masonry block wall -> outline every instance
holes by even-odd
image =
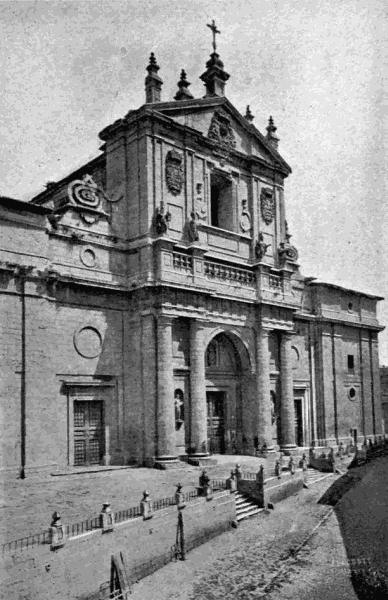
[[[63,548],[51,552],[48,546],[41,546],[28,551],[4,557],[0,571],[2,583],[0,591],[0,598],[6,600],[37,600],[76,600],[86,598],[99,590],[110,578],[111,556],[122,552],[129,582],[134,583],[133,569],[161,556],[170,551],[176,542],[177,510],[175,506],[154,513],[153,519],[145,521],[139,518],[117,524],[113,532],[103,533],[99,529],[68,540]],[[211,502],[201,499],[188,503],[183,511],[184,531],[186,542],[196,537],[226,530],[235,518],[235,506],[234,497],[228,491],[216,495]]]

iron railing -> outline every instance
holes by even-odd
[[[2,544],[2,553],[9,553],[26,550],[44,544],[49,544],[51,540],[50,531],[47,530],[11,541]],[[100,517],[89,518],[79,522],[65,525],[65,530],[67,538],[73,538],[83,534],[100,528]],[[114,521],[118,523],[140,517],[142,508],[138,505],[114,512]],[[165,498],[152,500],[152,510],[157,511],[177,504],[175,496],[171,496]],[[183,497],[185,502],[189,502],[196,499],[199,495],[197,489],[185,492]],[[218,489],[225,489],[220,487]]]

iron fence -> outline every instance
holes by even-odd
[[[7,553],[22,550],[26,550],[39,545],[50,543],[50,534],[49,530],[47,530],[42,532],[14,540],[2,544],[2,552]]]
[[[2,544],[2,553],[9,553],[26,550],[43,544],[49,544],[51,540],[49,529],[44,531],[11,541]],[[75,523],[65,525],[66,538],[72,538],[100,528],[100,517],[98,516]],[[140,517],[142,508],[138,505],[133,507],[114,512],[114,522],[118,523]],[[176,505],[175,495],[161,499],[153,500],[152,505],[153,510],[157,511],[171,506]],[[197,489],[184,493],[184,501],[189,502],[197,498],[199,494]],[[226,483],[219,480],[219,489],[225,489],[220,485]]]

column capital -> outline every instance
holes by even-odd
[[[293,330],[280,330],[281,335],[281,339],[288,340],[286,339],[290,339],[291,340],[296,334],[297,333]]]
[[[272,330],[270,327],[256,326],[255,329],[256,335],[260,335],[263,337],[268,337]]]
[[[159,311],[156,315],[158,324],[162,324],[167,325],[172,324],[172,322],[175,318],[175,316],[168,313],[160,312]]]

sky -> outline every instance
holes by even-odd
[[[285,188],[288,224],[298,250],[303,274],[365,292],[388,297],[388,218],[384,105],[384,63],[387,58],[387,40],[384,34],[388,9],[385,0],[205,0],[16,1],[0,1],[0,139],[0,194],[27,200],[43,189],[45,182],[58,179],[99,153],[98,134],[106,125],[144,103],[144,77],[150,51],[155,51],[163,81],[162,100],[173,99],[181,68],[185,68],[194,96],[203,97],[205,88],[199,79],[211,50],[211,31],[205,26],[214,18],[220,31],[217,48],[230,76],[225,94],[242,114],[248,103],[255,117],[254,123],[264,134],[269,114],[274,117],[280,139],[279,151],[293,169]],[[388,365],[388,331],[380,334],[380,363]],[[388,301],[379,306],[379,320],[388,326]]]

